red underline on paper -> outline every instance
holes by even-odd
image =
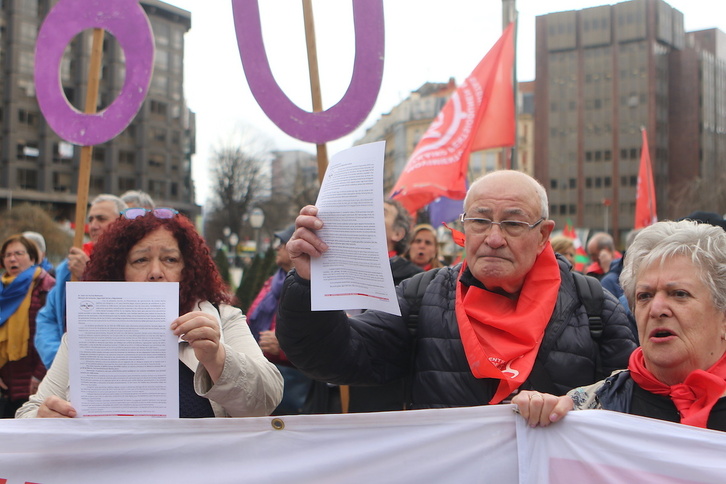
[[[323,295],[326,297],[341,296],[361,296],[373,298],[384,301],[389,301],[389,298],[386,298],[372,295],[368,294],[358,293],[341,293],[337,294],[327,294]]]

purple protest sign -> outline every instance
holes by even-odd
[[[108,141],[124,130],[133,119],[141,106],[147,93],[153,69],[154,45],[153,35],[148,18],[137,0],[60,0],[48,14],[38,34],[35,57],[35,75],[36,95],[41,110],[50,127],[62,138],[74,144],[90,146]],[[103,111],[92,114],[82,113],[72,106],[65,97],[60,78],[60,65],[65,48],[79,32],[94,28],[104,29],[114,35],[125,53],[126,71],[124,84],[118,97]]]
[[[232,0],[234,18],[239,50],[246,77],[253,95],[267,116],[285,133],[300,140],[320,144],[339,138],[351,132],[363,122],[372,109],[380,89],[383,71],[384,39],[383,0],[352,0],[355,30],[355,59],[351,82],[343,98],[335,105],[324,111],[314,113],[302,110],[289,99],[278,85],[272,73],[263,43],[258,0]]]

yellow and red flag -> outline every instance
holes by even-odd
[[[466,178],[470,152],[492,148],[513,146],[515,142],[515,112],[513,82],[514,44],[514,24],[512,23],[504,31],[501,37],[466,80],[454,93],[425,133],[414,150],[390,195],[401,202],[409,212],[414,213],[437,198],[443,196],[455,199],[463,199],[466,193]]]
[[[646,227],[657,222],[656,203],[656,199],[654,181],[646,131],[643,127],[642,132],[643,139],[637,186],[634,229],[638,229]]]

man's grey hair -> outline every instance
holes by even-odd
[[[606,249],[612,252],[615,250],[615,246],[613,237],[609,234],[605,232],[599,232],[594,234],[588,242],[588,246],[592,243],[596,249],[598,253],[603,250]]]
[[[120,198],[114,195],[108,194],[101,194],[92,199],[91,206],[92,206],[98,203],[109,201],[114,203],[119,214],[124,210],[128,208],[127,204]]]
[[[393,199],[386,199],[384,203],[391,205],[396,209],[397,213],[396,217],[393,223],[393,227],[402,229],[404,232],[404,236],[395,244],[394,249],[398,255],[402,255],[406,253],[411,237],[411,218],[408,212],[400,201]]]
[[[726,311],[726,233],[722,228],[708,224],[699,224],[689,220],[677,221],[679,222],[667,221],[658,222],[640,230],[628,251],[620,278],[620,282],[631,309],[634,309],[636,284],[641,271],[656,264],[667,265],[672,258],[680,256],[688,257],[693,264],[697,274],[710,291],[716,308],[720,311]]]
[[[150,209],[155,209],[155,204],[152,198],[148,193],[138,190],[129,190],[121,195],[120,197],[127,205],[132,206],[145,208]]]
[[[516,170],[497,170],[485,174],[476,179],[470,186],[465,197],[463,206],[465,210],[468,205],[469,199],[473,188],[481,181],[492,174],[507,171],[507,172],[518,173],[532,181],[532,186],[534,187],[540,202],[540,216],[546,220],[549,218],[549,206],[547,192],[543,185],[537,180],[531,176],[523,172]]]

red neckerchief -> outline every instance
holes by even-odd
[[[389,259],[394,257],[398,255],[396,251],[394,250],[390,251],[388,251],[388,255]]]
[[[537,258],[533,267],[527,275],[517,300],[473,286],[468,287],[458,281],[456,292],[456,315],[462,341],[471,371],[478,378],[495,378],[501,380],[497,390],[489,404],[500,403],[526,380],[531,371],[548,323],[554,310],[561,281],[559,266],[549,242]],[[461,272],[468,266],[464,261]]]
[[[628,367],[635,383],[645,390],[655,394],[669,396],[676,406],[681,416],[681,423],[706,429],[709,416],[713,407],[726,391],[726,353],[711,367],[707,370],[695,370],[688,375],[684,382],[670,386],[660,381],[646,368],[642,348],[638,347],[631,354]]]

